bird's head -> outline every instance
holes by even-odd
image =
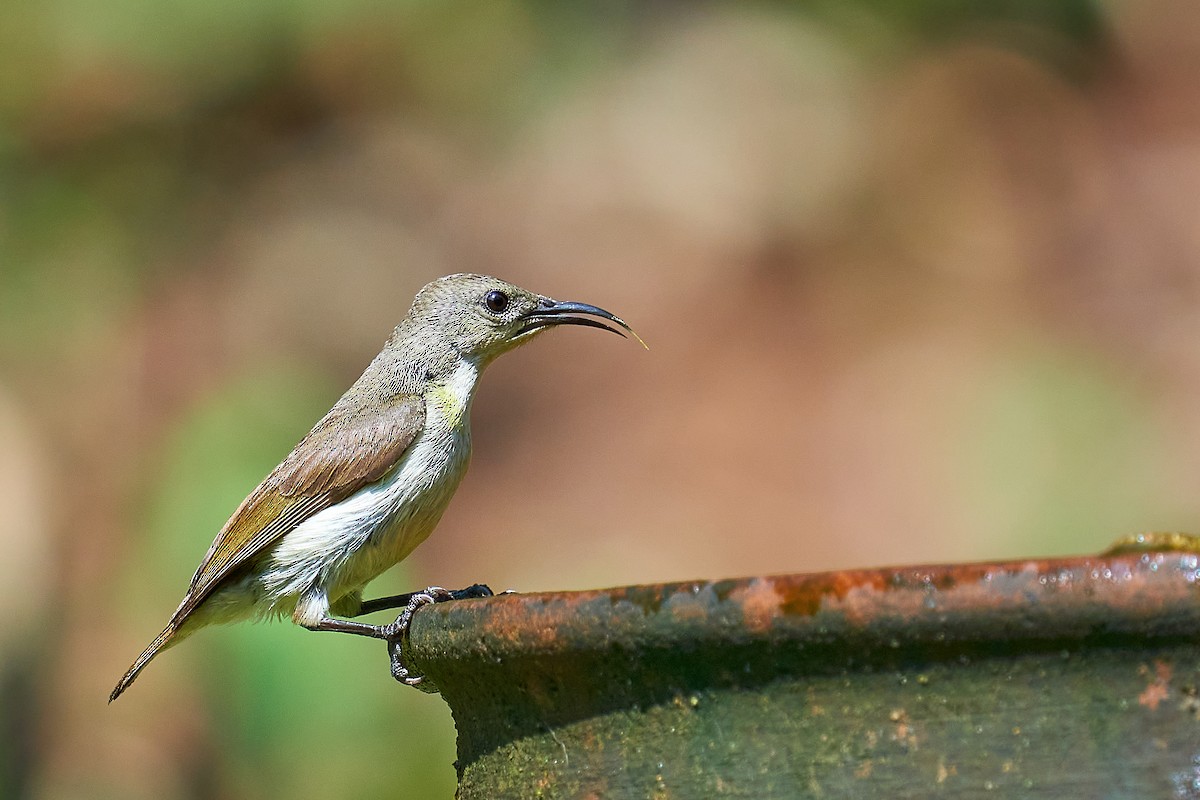
[[[562,325],[576,325],[598,328],[624,336],[623,329],[642,341],[624,321],[606,310],[589,304],[553,300],[492,277],[474,274],[457,274],[440,278],[426,285],[416,296],[407,321],[423,332],[447,343],[458,356],[486,363],[503,353],[526,342],[547,329]]]

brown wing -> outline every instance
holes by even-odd
[[[222,580],[272,546],[279,538],[316,513],[343,500],[362,487],[383,477],[400,459],[424,425],[424,402],[420,396],[406,395],[390,407],[346,415],[330,412],[241,504],[217,536],[193,578],[188,591],[170,623],[176,628]]]

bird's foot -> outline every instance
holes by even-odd
[[[476,584],[469,587],[458,590],[449,590],[434,586],[412,594],[403,610],[394,622],[384,627],[384,637],[387,642],[392,674],[397,681],[429,693],[437,693],[437,687],[422,674],[418,673],[410,667],[404,653],[408,643],[410,626],[416,610],[423,606],[453,600],[494,596],[488,585]]]
[[[462,589],[449,591],[450,599],[458,600],[491,597],[496,594],[486,584],[474,584],[470,586]],[[503,594],[512,593],[514,590],[506,590]]]

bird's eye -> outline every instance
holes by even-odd
[[[484,302],[487,308],[494,313],[502,313],[508,306],[510,301],[508,296],[505,292],[498,290],[492,290],[487,293],[484,298]]]

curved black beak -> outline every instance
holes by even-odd
[[[589,304],[567,301],[557,301],[540,296],[538,305],[530,312],[523,316],[524,326],[519,330],[519,334],[524,335],[542,328],[561,325],[576,325],[596,328],[608,331],[624,337],[624,332],[601,321],[595,317],[612,322],[629,333],[644,347],[648,348],[643,340],[625,321],[608,311]]]

